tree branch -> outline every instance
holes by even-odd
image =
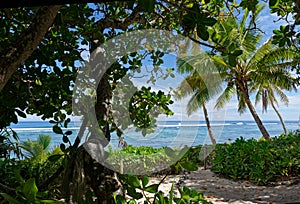
[[[38,11],[35,18],[29,27],[13,42],[5,49],[0,53],[0,90],[1,92],[8,81],[15,72],[22,64],[33,52],[40,43],[45,34],[53,23],[54,20],[61,6],[56,4],[55,6],[41,7]]]
[[[100,20],[95,23],[95,26],[102,28],[100,29],[111,28],[125,30],[132,24],[135,22],[145,23],[147,21],[139,16],[140,12],[139,6],[136,6],[133,10],[131,14],[127,17],[121,20],[117,20],[109,18],[106,17]]]

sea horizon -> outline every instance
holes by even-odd
[[[205,121],[192,121],[171,120],[167,121],[157,121],[157,127],[153,133],[142,136],[141,132],[136,132],[134,128],[129,128],[124,132],[123,136],[128,144],[135,146],[149,146],[158,147],[167,146],[174,147],[187,145],[190,146],[194,146],[204,144],[210,144],[210,140],[207,131]],[[250,138],[258,139],[262,136],[254,120],[233,120],[219,121],[215,120],[211,122],[212,130],[218,143],[232,142],[238,138],[242,137],[246,139],[252,139]],[[19,121],[19,123],[11,125],[11,127],[18,135],[20,141],[32,140],[36,140],[39,134],[50,135],[52,138],[52,146],[58,146],[62,141],[62,135],[56,134],[52,131],[53,124],[49,123],[49,121]],[[266,120],[262,121],[271,136],[278,136],[283,133],[283,129],[279,120]],[[61,128],[65,131],[70,130],[74,133],[68,137],[72,143],[75,139],[80,127],[80,121],[71,121],[68,128]],[[299,121],[293,120],[287,120],[285,123],[288,131],[294,131],[300,128]],[[111,140],[110,145],[114,148],[118,148],[119,137],[113,132],[111,135]]]

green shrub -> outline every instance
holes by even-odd
[[[140,178],[134,175],[120,175],[119,177],[123,185],[125,192],[125,196],[117,195],[114,196],[114,200],[116,204],[138,204],[137,200],[143,198],[145,199],[144,204],[149,204],[162,203],[160,204],[174,203],[179,204],[192,203],[213,204],[207,201],[202,193],[195,190],[192,190],[186,186],[179,188],[179,195],[175,197],[174,188],[174,183],[172,183],[172,186],[167,195],[164,195],[162,191],[158,190],[160,185],[166,177],[166,175],[159,183],[151,184],[148,182],[150,181],[148,176],[144,176]],[[151,194],[146,195],[146,192]]]
[[[110,147],[108,151],[109,152],[109,156],[106,161],[117,171],[122,171],[121,168],[125,169],[127,173],[134,174],[138,174],[143,171],[146,175],[149,172],[155,172],[159,168],[158,164],[161,167],[167,165],[170,160],[166,155],[163,148],[156,148],[145,146],[136,147],[130,145],[122,149],[118,149],[112,150]]]
[[[245,179],[250,180],[260,185],[267,184],[268,182],[277,180],[286,177],[300,175],[300,132],[298,131],[284,135],[280,135],[279,137],[275,137],[268,141],[266,140],[254,140],[256,139],[244,140],[242,137],[231,144],[217,144],[214,153],[214,157],[212,163],[212,170],[232,179]]]
[[[129,145],[123,149],[117,149],[113,150],[110,147],[108,150],[109,155],[106,161],[116,170],[120,171],[121,168],[126,169],[126,172],[130,174],[140,174],[142,170],[147,176],[148,173],[163,174],[167,173],[172,174],[177,174],[185,169],[189,169],[193,170],[197,169],[196,163],[197,164],[200,162],[199,155],[201,148],[200,146],[190,148],[186,147],[181,149],[172,149],[168,147],[154,148],[150,146],[133,146]]]

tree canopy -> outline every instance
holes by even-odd
[[[65,155],[65,163],[54,173],[54,177],[64,172],[62,190],[67,202],[70,198],[81,199],[86,193],[85,185],[90,185],[99,201],[103,199],[112,203],[112,193],[117,187],[101,182],[107,178],[102,174],[98,176],[99,172],[104,172],[114,180],[113,172],[94,162],[79,143],[86,126],[90,125],[90,119],[86,116],[74,144],[70,143],[68,136],[73,133],[68,131],[63,132],[62,127],[67,128],[72,114],[72,99],[76,78],[100,45],[124,33],[146,29],[164,30],[185,37],[207,51],[210,55],[219,57],[218,63],[225,61],[226,67],[221,74],[226,75],[229,89],[233,78],[238,81],[237,88],[245,88],[237,90],[239,95],[247,95],[249,90],[241,85],[252,72],[259,71],[259,67],[255,65],[256,70],[246,70],[247,74],[238,72],[239,65],[250,63],[247,57],[257,49],[258,37],[262,32],[256,25],[257,14],[262,2],[246,0],[238,2],[231,0],[204,0],[200,1],[192,0],[139,0],[117,1],[108,0],[90,1],[79,0],[75,1],[62,0],[40,3],[22,1],[17,3],[8,2],[7,6],[0,10],[0,130],[6,130],[13,123],[18,123],[18,117],[26,118],[26,114],[35,114],[44,120],[48,118],[53,125],[53,132],[62,135],[63,142],[69,144],[60,146]],[[119,57],[104,73],[94,93],[88,93],[95,106],[95,117],[98,125],[105,138],[101,141],[104,147],[110,142],[110,134],[115,131],[120,138],[123,130],[132,124],[120,116],[119,120],[114,120],[114,116],[121,112],[125,105],[130,110],[130,120],[144,136],[154,127],[155,119],[159,114],[173,115],[168,106],[173,103],[170,93],[156,92],[147,87],[137,88],[130,81],[131,73],[140,73],[146,59],[151,66],[148,81],[154,83],[157,78],[174,77],[175,67],[164,70],[159,68],[164,62],[165,53],[160,49],[158,41],[167,41],[169,36],[163,36],[143,50]],[[279,30],[273,30],[272,45],[282,48],[290,47],[297,48],[300,36],[297,27],[299,23],[299,1],[270,0],[268,5],[272,13],[276,13],[278,18],[288,23],[281,26]],[[188,45],[183,42],[167,48],[171,51],[188,49]],[[243,110],[250,99],[246,96],[240,99],[239,110]],[[126,95],[126,88],[136,91],[130,101],[125,101]],[[248,19],[242,19],[242,26],[238,27],[236,19],[245,13],[250,14]],[[129,49],[131,44],[125,40],[119,44],[124,49]],[[122,83],[124,79],[129,80],[122,90],[117,89],[118,83]],[[290,69],[299,72],[298,63],[290,64]],[[105,67],[102,60],[95,67]],[[41,186],[45,187],[51,181],[47,180]],[[105,51],[100,52],[100,56],[105,57]],[[245,27],[246,21],[251,23],[249,27]],[[228,66],[237,68],[228,71]],[[178,58],[182,57],[178,51]],[[30,180],[31,185],[35,181]]]

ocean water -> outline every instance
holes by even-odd
[[[160,147],[165,146],[174,147],[178,147],[186,145],[190,146],[202,144],[211,144],[210,139],[208,135],[207,128],[204,121],[199,122],[195,121],[194,122],[176,121],[161,121],[157,123],[157,127],[153,133],[149,134],[144,137],[140,132],[136,132],[134,128],[129,129],[124,131],[124,136],[126,143],[136,146],[147,146]],[[223,121],[221,122],[212,122],[212,130],[217,141],[219,143],[231,142],[238,138],[243,137],[248,140],[252,138],[257,139],[262,136],[255,122],[253,121]],[[19,137],[20,141],[35,140],[39,134],[52,135],[52,147],[58,146],[62,141],[62,136],[52,132],[52,124],[46,121],[21,121],[17,124],[11,126],[13,130],[17,132]],[[263,123],[271,136],[279,136],[283,131],[280,121],[265,121]],[[68,129],[63,130],[72,130],[72,135],[69,136],[71,142],[73,142],[79,130],[80,126],[80,122],[71,122]],[[288,131],[292,131],[300,129],[299,122],[297,121],[285,121]],[[112,136],[110,144],[113,148],[117,148],[119,140],[115,133],[112,133]]]

